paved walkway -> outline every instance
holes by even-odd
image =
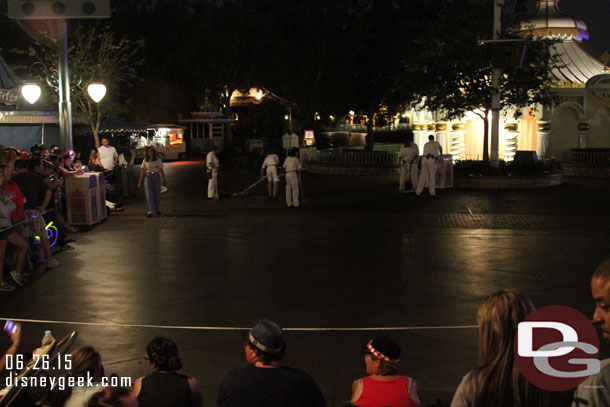
[[[590,315],[593,309],[588,282],[594,267],[610,255],[610,181],[604,180],[569,179],[564,185],[550,190],[510,191],[446,190],[435,200],[397,194],[396,177],[331,177],[308,175],[303,176],[304,205],[301,210],[287,210],[281,201],[267,201],[263,183],[248,196],[206,201],[202,162],[180,162],[167,165],[170,190],[162,196],[163,217],[147,219],[142,195],[125,210],[85,233],[77,234],[76,251],[57,255],[64,266],[35,276],[25,288],[0,295],[2,317],[62,320],[80,322],[248,328],[263,315],[289,328],[427,327],[386,332],[403,345],[402,370],[418,380],[423,403],[439,396],[448,402],[462,376],[477,364],[477,330],[472,328],[446,329],[441,327],[476,325],[476,308],[487,295],[508,286],[529,294],[537,305],[565,304]],[[240,343],[244,330],[206,331],[135,327],[25,324],[23,350],[34,347],[50,327],[57,336],[77,328],[80,344],[91,344],[101,351],[107,370],[135,378],[148,372],[143,356],[147,342],[155,335],[168,335],[178,342],[187,372],[197,377],[204,386],[206,405],[214,405],[216,387],[226,369],[244,362]],[[349,397],[352,381],[365,374],[362,356],[356,348],[378,332],[358,330],[286,331],[288,347],[286,363],[309,371],[335,406]],[[227,192],[238,192],[258,178],[257,170],[229,169],[222,175]]]

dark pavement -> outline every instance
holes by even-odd
[[[23,350],[38,345],[46,329],[52,329],[56,338],[74,328],[79,332],[78,344],[91,344],[101,352],[107,371],[136,378],[148,372],[143,356],[147,342],[157,335],[169,336],[178,343],[184,363],[183,371],[196,376],[204,387],[205,405],[214,405],[216,387],[229,367],[244,363],[241,337],[260,316],[270,318],[287,328],[355,328],[342,330],[287,330],[287,364],[309,371],[333,405],[349,398],[352,380],[365,375],[363,358],[356,348],[381,331],[358,328],[401,327],[385,333],[403,345],[402,370],[417,380],[423,405],[438,396],[448,403],[462,376],[477,364],[477,336],[476,309],[486,296],[502,288],[514,288],[530,296],[537,306],[564,304],[592,315],[589,279],[595,267],[610,254],[610,180],[567,179],[564,185],[549,190],[513,191],[444,190],[437,200],[397,194],[397,177],[340,177],[303,175],[304,204],[301,210],[287,210],[282,201],[267,201],[264,182],[249,195],[212,201],[205,199],[206,185],[201,161],[167,164],[169,191],[162,196],[163,217],[147,219],[143,193],[123,211],[88,231],[76,234],[76,251],[58,254],[62,267],[35,275],[29,284],[13,293],[0,293],[1,317],[111,324],[164,325],[191,327],[223,327],[227,330],[166,329],[158,327],[77,326],[25,323]],[[258,170],[227,169],[222,182],[229,193],[238,192],[257,179]],[[2,337],[0,346],[9,343]]]

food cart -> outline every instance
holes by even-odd
[[[145,147],[152,145],[156,150],[159,156],[163,160],[176,160],[181,159],[186,151],[186,145],[184,139],[184,131],[185,127],[172,124],[158,124],[147,128],[146,135],[133,135],[131,141],[136,148],[136,159],[143,159],[145,156]]]

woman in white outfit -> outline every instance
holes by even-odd
[[[289,155],[284,162],[283,167],[285,169],[286,185],[286,203],[289,208],[300,208],[299,195],[299,186],[300,172],[302,168],[300,161],[296,156],[297,154],[297,148],[290,149]]]
[[[218,181],[219,161],[216,155],[218,149],[216,145],[212,145],[211,150],[206,157],[206,161],[207,171],[212,175],[208,180],[208,199],[219,199],[218,188]]]
[[[268,199],[277,200],[277,192],[279,181],[278,170],[277,170],[280,163],[278,155],[273,153],[268,153],[262,165],[261,170],[261,177],[263,177],[266,169],[266,174],[268,182]]]

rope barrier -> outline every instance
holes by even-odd
[[[107,322],[85,322],[31,319],[15,318],[16,319],[0,317],[0,320],[9,320],[17,322],[44,324],[72,325],[93,326],[127,328],[143,328],[166,329],[191,330],[208,331],[248,331],[252,327],[233,327],[211,326],[191,326],[169,325],[135,324]],[[335,331],[410,331],[433,330],[458,329],[472,329],[477,328],[477,325],[449,325],[445,326],[418,326],[386,327],[293,327],[281,328],[285,331],[316,332]]]

